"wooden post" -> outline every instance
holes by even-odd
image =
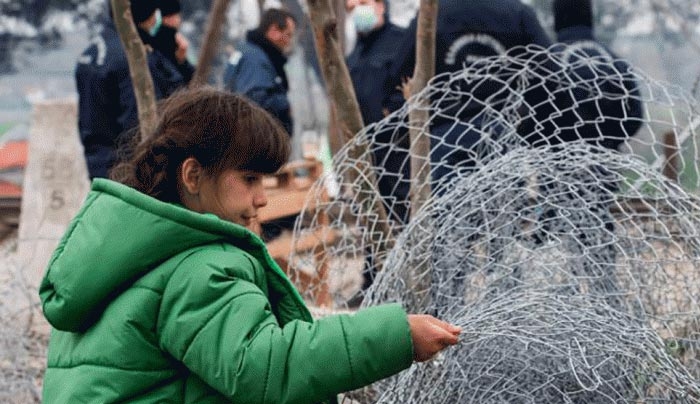
[[[225,24],[227,12],[230,0],[215,0],[210,11],[204,38],[202,42],[202,47],[197,62],[197,66],[195,72],[189,86],[193,87],[207,83],[209,73],[212,61],[219,48],[219,43],[222,32],[222,28]]]
[[[346,0],[334,0],[334,10],[338,27],[336,33],[337,31],[337,40],[340,47],[341,53],[344,56],[346,53],[346,40],[345,36],[346,20]]]
[[[157,123],[157,114],[154,84],[148,66],[146,49],[135,27],[131,13],[129,0],[111,0],[112,13],[114,17],[114,22],[125,50],[137,105],[141,138],[155,131]]]
[[[340,132],[344,142],[351,142],[356,134],[362,130],[364,125],[350,77],[338,39],[338,25],[330,0],[307,0],[308,7],[314,34],[315,44],[322,72],[330,98],[330,103],[334,105]],[[371,226],[379,231],[371,232],[371,241],[375,251],[388,251],[394,244],[386,211],[384,207],[378,190],[374,167],[371,157],[364,147],[356,146],[349,150],[349,156],[358,161],[357,172],[348,173],[353,177],[349,180],[359,180],[359,185],[362,191],[376,194],[377,198],[363,198],[364,202],[364,219],[371,215],[377,218],[376,226]],[[381,261],[376,268],[383,267]]]
[[[661,172],[668,178],[677,183],[679,179],[679,149],[675,132],[671,130],[663,134],[663,146],[665,161]]]

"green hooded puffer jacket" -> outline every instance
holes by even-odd
[[[83,206],[71,223],[51,259],[39,290],[44,314],[53,327],[43,388],[44,403],[226,403],[311,403],[335,400],[337,393],[357,388],[406,369],[412,362],[412,344],[406,314],[399,305],[389,304],[361,310],[354,314],[330,316],[314,321],[296,289],[268,254],[262,241],[246,229],[208,214],[199,214],[173,204],[163,203],[116,182],[97,178]]]

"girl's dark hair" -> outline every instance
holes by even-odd
[[[184,160],[192,156],[200,163],[206,174],[215,177],[227,169],[246,170],[263,173],[274,173],[287,161],[291,148],[288,133],[274,117],[243,96],[207,86],[200,86],[193,89],[181,89],[159,104],[159,121],[156,131],[138,142],[139,136],[132,136],[133,141],[122,154],[123,158],[110,173],[110,178],[136,189],[141,192],[165,202],[180,202],[178,190],[178,171]]]

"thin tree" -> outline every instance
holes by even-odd
[[[415,61],[413,77],[403,84],[403,93],[415,106],[409,110],[409,126],[411,165],[411,185],[410,196],[411,218],[416,217],[431,195],[430,176],[430,137],[423,132],[420,128],[426,128],[429,117],[430,100],[427,94],[421,93],[435,73],[435,53],[438,0],[421,0],[417,18]],[[408,278],[409,287],[424,300],[423,304],[427,304],[431,297],[428,292],[430,287],[429,281],[432,277],[419,275],[428,271],[424,263],[410,269],[414,275]]]
[[[359,107],[349,73],[338,38],[338,26],[333,7],[330,0],[307,0],[309,14],[314,33],[315,45],[322,73],[330,99],[331,108],[335,107],[339,131],[345,143],[351,142],[356,134],[360,132],[364,126]],[[350,157],[362,163],[357,167],[358,173],[353,171],[351,181],[358,180],[362,192],[373,193],[377,198],[362,198],[364,205],[365,218],[370,214],[375,215],[377,219],[378,231],[370,233],[371,241],[375,251],[387,251],[394,245],[394,239],[389,226],[387,214],[379,196],[373,162],[365,147],[356,145],[349,150]],[[382,268],[383,262],[378,262],[376,268]]]
[[[410,193],[412,218],[419,213],[421,208],[427,201],[431,194],[430,179],[430,138],[422,133],[421,128],[424,128],[429,118],[430,99],[426,95],[420,93],[435,74],[435,53],[438,0],[421,0],[418,15],[416,38],[416,61],[413,76],[408,84],[411,97],[417,105],[409,112],[411,148],[410,150],[411,158],[412,187]]]
[[[147,60],[147,50],[139,36],[132,17],[129,0],[111,0],[111,5],[114,22],[125,51],[127,59],[137,105],[140,130],[139,136],[143,139],[147,135],[155,131],[157,123],[157,116],[155,91]]]
[[[329,126],[328,130],[329,144],[330,151],[334,157],[344,144],[343,137],[339,129],[337,113],[335,110],[335,106],[332,102],[329,106]],[[345,6],[346,0],[331,0],[333,2],[337,25],[336,31],[338,36],[337,38],[342,54],[346,55],[345,44]]]

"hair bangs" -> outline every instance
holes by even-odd
[[[226,149],[226,157],[221,161],[227,161],[231,163],[232,168],[270,174],[276,172],[288,161],[291,150],[291,146],[289,136],[278,120],[261,108],[251,103],[238,103],[238,111],[231,115],[237,117],[231,137],[231,144]]]

